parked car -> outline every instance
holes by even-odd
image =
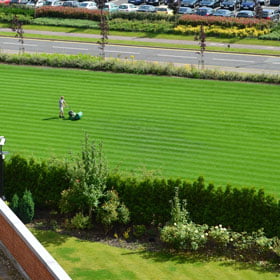
[[[266,8],[268,9],[263,9],[262,12],[262,18],[274,21],[278,21],[279,19],[279,14],[277,10]]]
[[[270,0],[257,0],[257,2],[264,6],[269,6],[270,2]]]
[[[194,8],[199,6],[200,1],[198,0],[182,0],[181,3],[181,7],[190,7]]]
[[[178,11],[178,14],[194,14],[194,10],[192,8],[188,7],[180,7]]]
[[[136,5],[140,5],[145,3],[145,0],[128,0],[128,4],[129,3]]]
[[[254,18],[255,16],[255,12],[250,10],[243,10],[239,11],[236,15],[237,18]]]
[[[128,4],[123,4],[119,5],[118,10],[121,12],[133,12],[137,11],[138,7],[133,4],[132,4],[126,3]]]
[[[156,10],[154,6],[152,5],[141,5],[137,10],[137,12],[156,12]]]
[[[243,0],[240,6],[240,9],[245,10],[254,10],[256,5],[256,2],[253,0]]]
[[[165,1],[161,0],[146,0],[145,3],[149,5],[153,5],[158,6],[160,5]]]
[[[225,9],[217,9],[217,10],[213,12],[213,16],[217,16],[228,17],[233,17],[234,15],[233,11]]]
[[[79,8],[83,8],[91,10],[95,10],[98,9],[97,4],[93,1],[83,1],[85,2],[80,2],[79,4]]]
[[[23,5],[27,4],[28,0],[11,0],[10,3],[10,5],[16,4],[19,5]]]
[[[156,8],[156,13],[171,15],[173,14],[173,10],[169,8],[167,7],[169,6],[160,6]]]
[[[9,5],[11,1],[12,0],[0,0],[0,5]]]
[[[64,2],[63,2],[62,6],[65,7],[73,7],[74,8],[79,7],[79,2],[77,1],[66,1]]]
[[[104,10],[106,11],[113,12],[117,12],[118,10],[118,5],[117,5],[114,3],[105,3]]]
[[[221,8],[225,9],[234,10],[238,10],[240,7],[240,1],[238,0],[225,0],[223,1],[222,1],[220,5],[221,7]]]
[[[215,10],[209,7],[199,7],[196,11],[195,13],[198,15],[205,16],[209,16],[213,14],[214,11]]]
[[[213,8],[220,7],[220,1],[218,0],[201,0],[199,6],[202,7],[209,7],[215,9]]]
[[[57,0],[47,0],[46,2],[45,0],[44,6],[62,6],[63,5],[63,1]]]
[[[38,1],[34,0],[31,0],[27,2],[26,5],[26,6],[30,7],[34,7],[36,8],[44,6],[45,2],[44,0],[36,0]]]

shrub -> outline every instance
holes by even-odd
[[[34,204],[31,192],[27,190],[26,190],[23,195],[23,197],[19,200],[18,215],[21,220],[23,223],[27,223],[31,222],[34,216]]]
[[[123,203],[120,203],[119,197],[116,191],[112,190],[108,190],[106,194],[104,203],[98,208],[97,213],[97,220],[102,223],[105,227],[107,232],[111,229],[114,223],[120,223],[125,224],[129,222],[129,212],[128,210]]]
[[[85,216],[80,212],[78,212],[70,221],[70,225],[69,225],[71,228],[84,230],[85,229],[90,229],[92,226],[91,222],[91,218],[89,216]]]
[[[217,248],[222,249],[228,246],[229,243],[231,239],[230,231],[229,231],[220,224],[219,226],[214,226],[210,227],[207,233],[206,233],[208,237],[208,243],[212,244],[211,245],[211,247],[215,247],[217,250]]]
[[[145,225],[134,225],[133,228],[133,235],[136,236],[134,237],[138,239],[144,236],[147,230],[146,229]]]
[[[14,194],[11,201],[10,206],[11,209],[17,216],[19,212],[19,198],[17,194]]]

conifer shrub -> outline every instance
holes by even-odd
[[[34,209],[35,207],[31,192],[27,190],[26,189],[22,197],[19,201],[18,210],[18,216],[24,224],[25,223],[30,223],[32,220],[34,216]]]

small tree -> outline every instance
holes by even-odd
[[[90,143],[88,135],[85,135],[85,140],[81,155],[81,159],[77,159],[75,164],[72,168],[72,181],[73,185],[67,190],[63,191],[60,206],[62,212],[67,213],[79,211],[84,213],[88,211],[88,215],[91,217],[94,210],[96,210],[99,205],[102,198],[103,198],[106,187],[106,182],[108,174],[108,168],[103,156],[102,145],[100,143],[97,147],[94,142]]]
[[[108,39],[109,27],[107,15],[107,14],[109,14],[104,11],[106,0],[96,0],[97,5],[99,10],[100,10],[100,21],[99,26],[101,31],[101,35],[102,37],[97,42],[100,46],[100,51],[101,49],[100,56],[103,58],[105,58],[105,45],[108,44]]]
[[[199,46],[200,44],[200,49],[199,56],[200,54],[199,64],[201,67],[201,69],[204,69],[204,52],[206,48],[206,35],[204,31],[204,26],[202,23],[200,26],[199,41],[200,39]]]
[[[11,23],[11,27],[12,31],[16,32],[16,33],[15,37],[20,39],[17,41],[20,43],[19,52],[21,54],[23,54],[25,50],[24,47],[24,41],[23,36],[24,32],[22,26],[22,22],[18,19],[17,15],[14,15],[14,16]]]

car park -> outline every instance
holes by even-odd
[[[221,2],[220,7],[224,9],[234,10],[238,10],[240,7],[240,1],[238,0],[225,0]]]
[[[199,5],[201,6],[199,7],[209,7],[215,9],[213,8],[220,7],[220,1],[218,0],[201,0]]]
[[[158,6],[160,7],[156,7],[156,13],[163,14],[171,15],[173,14],[173,10],[169,8],[167,7],[169,6]]]
[[[121,12],[133,12],[137,11],[138,7],[133,4],[126,3],[124,4],[119,5],[118,10]]]
[[[278,10],[266,8],[262,10],[262,18],[274,21],[278,21],[279,19],[279,14]]]
[[[98,9],[98,8],[95,2],[93,1],[83,1],[85,2],[80,2],[79,4],[79,8],[83,8],[91,10],[95,10]]]
[[[74,8],[79,7],[79,2],[77,1],[66,1],[64,2],[63,2],[62,6],[65,7],[73,7]]]
[[[213,12],[213,16],[229,17],[233,17],[234,15],[233,11],[225,9],[217,9],[217,10]]]
[[[255,12],[250,10],[243,10],[239,11],[236,15],[237,18],[254,18],[255,16]]]
[[[163,0],[146,0],[145,3],[149,5],[159,6],[160,5],[163,3]]]
[[[244,0],[241,2],[240,9],[245,10],[254,10],[256,6],[256,2],[253,0]]]
[[[141,5],[137,10],[137,12],[156,12],[155,6],[151,5]]]
[[[188,7],[180,7],[178,11],[178,14],[194,14],[194,10],[192,8]]]
[[[182,0],[181,3],[181,7],[189,7],[194,8],[199,6],[199,2],[201,1],[198,0]]]
[[[195,14],[202,16],[209,16],[213,14],[214,11],[215,10],[209,7],[200,7],[196,10]]]
[[[109,2],[105,3],[104,8],[105,11],[112,12],[117,12],[118,10],[118,5],[117,5],[114,3],[107,3]]]

